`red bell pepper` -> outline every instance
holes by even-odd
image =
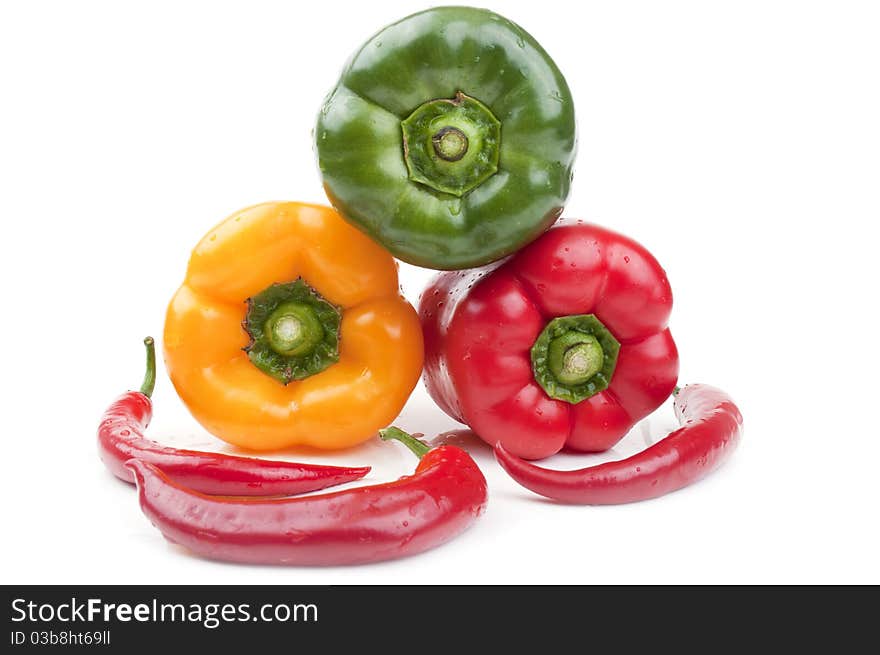
[[[506,261],[473,270],[441,272],[421,295],[420,313],[425,339],[425,382],[430,395],[447,414],[468,425],[490,446],[500,442],[508,452],[526,459],[541,459],[566,448],[592,453],[610,448],[638,421],[658,407],[676,387],[679,354],[667,326],[673,295],[664,270],[646,249],[628,237],[579,221],[560,223]]]

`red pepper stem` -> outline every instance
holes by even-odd
[[[387,428],[379,430],[379,435],[382,440],[397,440],[405,445],[420,459],[432,449],[415,437],[396,427],[392,426]]]
[[[576,404],[606,389],[609,385],[615,370],[621,344],[594,314],[562,316],[555,318],[548,323],[533,344],[530,353],[534,378],[550,398]]]
[[[151,397],[155,387],[156,377],[156,363],[154,339],[149,336],[144,339],[144,344],[146,347],[146,369],[142,385],[141,384],[140,392],[147,397]]]

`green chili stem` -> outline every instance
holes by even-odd
[[[407,446],[417,457],[421,458],[431,450],[431,448],[418,439],[406,432],[396,427],[392,426],[387,428],[379,430],[379,435],[382,440],[396,440]]]
[[[146,347],[146,369],[142,385],[141,384],[140,392],[149,398],[154,391],[156,379],[156,363],[154,339],[149,336],[144,339],[144,344]]]

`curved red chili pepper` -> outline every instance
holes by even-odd
[[[381,431],[382,437],[401,440],[422,458],[414,474],[393,482],[306,497],[277,499],[232,499],[204,495],[173,482],[156,467],[135,459],[126,464],[136,476],[141,510],[169,541],[182,545],[195,553],[210,559],[247,563],[302,565],[346,565],[393,559],[416,554],[444,543],[464,531],[483,512],[488,498],[486,479],[471,457],[463,450],[452,445],[430,448],[394,427]]]
[[[124,394],[111,404],[102,417],[97,433],[100,456],[106,467],[117,477],[129,483],[135,483],[134,475],[124,464],[134,458],[159,467],[165,474],[179,483],[206,494],[229,495],[292,495],[321,489],[359,479],[370,471],[369,467],[350,468],[268,460],[181,449],[163,446],[143,436],[152,416],[152,402],[150,398],[155,382],[155,351],[152,337],[144,340],[147,348],[147,371],[141,391],[131,391]]]
[[[724,463],[736,448],[741,437],[742,416],[730,397],[719,389],[704,384],[693,384],[680,389],[675,400],[675,412],[682,426],[642,452],[625,459],[577,470],[557,471],[535,466],[509,453],[499,442],[495,447],[496,460],[521,485],[543,496],[568,503],[597,505],[627,503],[657,497],[684,487],[704,477]]]

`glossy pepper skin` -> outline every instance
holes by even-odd
[[[675,412],[682,426],[645,450],[626,459],[577,470],[555,471],[530,464],[509,453],[500,443],[495,446],[496,460],[518,483],[540,495],[567,503],[599,505],[629,503],[658,497],[694,483],[718,468],[730,457],[740,441],[743,421],[740,411],[729,396],[717,388],[702,384],[687,385],[676,395]]]
[[[370,471],[369,467],[354,468],[317,465],[232,456],[223,454],[181,449],[164,446],[143,436],[153,415],[151,396],[155,380],[155,360],[153,340],[147,337],[147,372],[141,390],[124,393],[108,407],[100,422],[97,434],[100,458],[111,473],[125,482],[135,483],[134,474],[124,464],[133,458],[157,466],[168,476],[177,482],[202,493],[242,496],[292,495],[318,490],[359,479]]]
[[[136,476],[141,510],[167,539],[209,559],[256,564],[308,565],[350,565],[400,558],[418,553],[437,546],[460,534],[484,511],[488,498],[486,480],[473,460],[464,450],[453,446],[442,446],[431,449],[417,442],[421,460],[414,474],[392,482],[307,497],[279,499],[235,499],[206,496],[175,483],[152,465],[136,460],[127,463]]]
[[[178,393],[195,418],[214,435],[230,443],[255,451],[304,445],[325,449],[345,448],[368,439],[397,416],[419,378],[422,365],[422,336],[415,310],[400,296],[396,264],[390,254],[343,220],[329,207],[289,202],[265,203],[237,212],[211,230],[193,250],[185,280],[169,304],[165,323],[164,348],[166,367]]]
[[[569,192],[576,147],[574,105],[566,81],[546,51],[521,27],[490,11],[465,7],[440,7],[412,15],[378,32],[353,55],[320,111],[315,132],[317,158],[327,196],[341,214],[406,262],[435,269],[456,269],[484,264],[510,254],[542,233],[560,214]]]
[[[622,235],[581,221],[560,223],[504,263],[475,270],[440,273],[423,292],[419,309],[425,337],[425,382],[430,395],[447,414],[468,425],[491,446],[500,442],[507,451],[525,459],[542,459],[566,448],[577,451],[603,451],[614,445],[635,423],[658,407],[672,392],[678,375],[678,354],[667,324],[673,300],[667,277],[655,258],[642,246]],[[604,379],[594,379],[566,390],[562,399],[551,396],[535,374],[544,365],[534,360],[543,335],[559,317],[577,322],[570,336],[584,336],[580,329],[593,330],[602,343],[617,341],[620,351],[604,353]],[[576,347],[569,365],[590,364],[590,344]]]

